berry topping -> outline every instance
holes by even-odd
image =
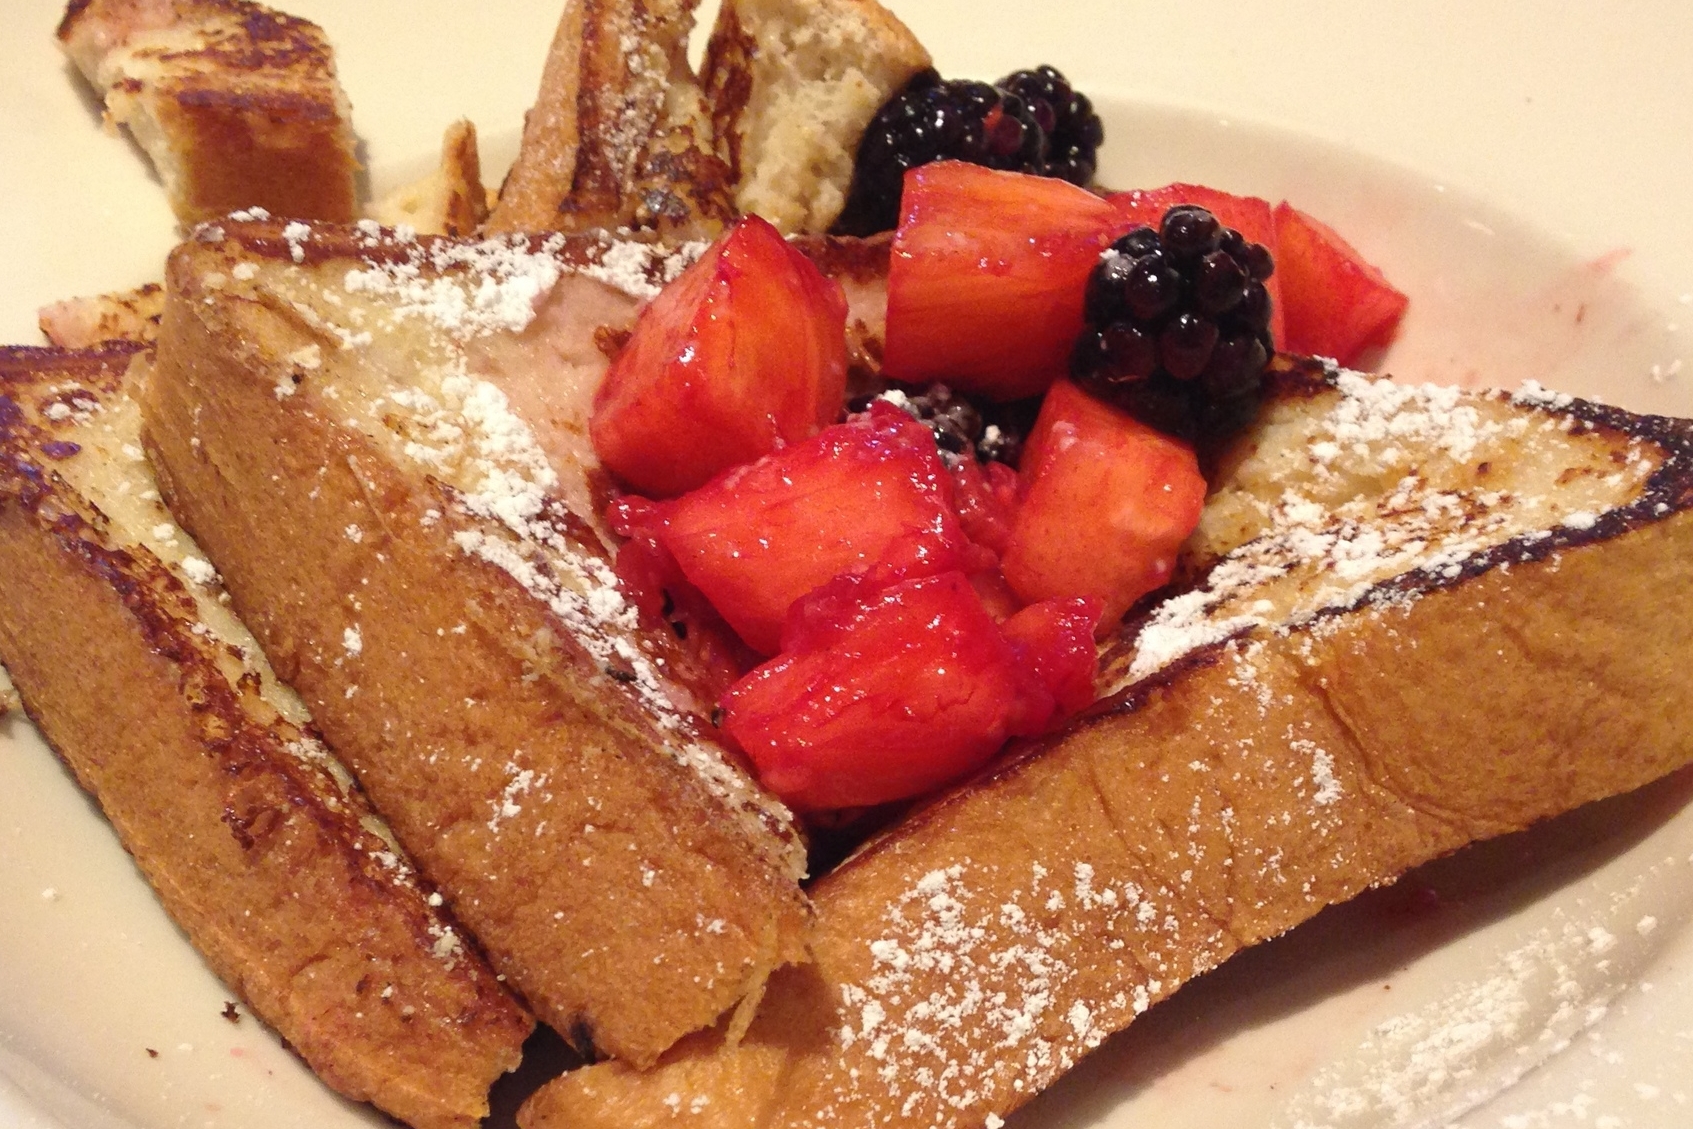
[[[1081,188],[1055,179],[986,169],[950,160],[912,171],[890,259],[883,371],[891,379],[922,385],[934,379],[1001,402],[1037,395],[1064,373],[1070,352],[1083,328],[1082,298],[1089,274],[1113,236],[1130,226],[1113,204]]]
[[[861,138],[848,199],[833,229],[836,234],[865,236],[894,228],[900,216],[903,181],[908,170],[940,160],[959,160],[986,167],[1057,177],[1080,185],[1090,182],[1104,129],[1087,98],[1074,92],[1059,71],[1045,65],[1037,70],[1018,72],[997,85],[967,80],[943,80],[932,68],[919,73],[880,108]]]
[[[1087,185],[1092,181],[1096,167],[1097,152],[1104,139],[1103,124],[1086,96],[1074,90],[1063,74],[1048,64],[1031,71],[1019,71],[1000,80],[995,85],[1022,98],[1046,136],[1047,153],[1045,166],[1038,172],[1079,185]]]
[[[1071,357],[1071,375],[1085,388],[1156,427],[1187,438],[1228,430],[1249,409],[1274,346],[1271,330],[1273,302],[1265,285],[1275,270],[1269,251],[1222,224],[1212,212],[1195,204],[1169,207],[1157,230],[1140,226],[1112,243],[1089,276],[1083,307],[1087,325]]]
[[[839,284],[822,276],[808,258],[790,246],[768,222],[751,215],[742,220],[642,310],[628,342],[617,355],[595,396],[589,432],[604,466],[642,493],[663,498],[697,487],[722,470],[755,459],[782,444],[801,441],[838,418],[846,380],[845,299]]]
[[[787,446],[659,507],[662,523],[656,535],[689,580],[753,649],[766,656],[777,651],[784,620],[795,600],[836,576],[874,571],[883,576],[916,577],[962,566],[965,542],[952,502],[951,481],[926,430],[893,408],[879,403],[869,413],[828,428],[807,442]]]
[[[1407,296],[1388,283],[1381,271],[1362,258],[1353,247],[1328,226],[1283,201],[1274,212],[1278,254],[1283,264],[1287,326],[1284,342],[1289,351],[1333,358],[1348,368],[1358,363],[1365,351],[1390,341],[1408,304]]]
[[[1093,605],[1070,600],[1017,622],[1015,639],[1007,638],[963,573],[951,572],[877,588],[861,577],[843,577],[800,600],[784,634],[782,654],[736,683],[724,698],[725,729],[747,752],[765,785],[800,812],[866,806],[928,792],[957,779],[989,761],[1009,736],[1039,734],[1081,696],[1075,688],[1085,683],[1090,692],[1096,667],[1091,635]]]
[[[1088,596],[1101,601],[1105,624],[1114,624],[1137,599],[1169,581],[1179,547],[1196,526],[1207,489],[1189,446],[1086,394],[1069,381],[1060,381],[1049,391],[1027,444],[1020,473],[1026,490],[1016,510],[1001,560],[1004,576],[1019,599],[1031,603],[1058,597]]]

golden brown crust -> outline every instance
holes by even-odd
[[[568,0],[550,49],[537,100],[526,119],[522,145],[486,226],[490,232],[649,229],[670,238],[709,236],[732,216],[728,167],[716,154],[708,117],[685,56],[697,0]]]
[[[226,642],[205,625],[185,584],[130,532],[121,529],[65,478],[73,464],[134,435],[95,439],[127,390],[123,379],[133,347],[78,353],[19,348],[0,352],[0,573],[0,645],[44,737],[98,802],[170,913],[217,973],[334,1088],[424,1129],[468,1129],[486,1115],[489,1084],[515,1066],[532,1023],[472,949],[442,947],[459,926],[428,902],[430,891],[368,826],[370,807],[331,776],[321,744],[270,706],[251,670],[232,683]]]
[[[444,133],[438,167],[419,180],[398,188],[371,204],[368,214],[379,223],[394,227],[405,225],[422,234],[456,236],[473,234],[488,217],[489,195],[481,180],[479,149],[475,127],[463,119],[450,125]]]
[[[647,1075],[606,1064],[568,1075],[536,1094],[519,1119],[527,1129],[665,1125],[678,1102],[709,1129],[837,1124],[976,1126],[1016,1108],[1143,1009],[1241,948],[1275,936],[1332,904],[1463,845],[1641,785],[1693,760],[1693,692],[1682,672],[1693,607],[1675,596],[1693,582],[1693,429],[1684,423],[1571,404],[1566,436],[1600,425],[1640,437],[1658,467],[1629,504],[1511,539],[1460,568],[1405,574],[1367,597],[1281,630],[1253,629],[1187,653],[1038,748],[1029,747],[900,824],[812,888],[818,915],[814,965],[778,976],[747,1039],[730,1049],[709,1035],[693,1038]]]
[[[776,850],[731,819],[704,779],[667,752],[677,738],[637,705],[629,674],[590,656],[570,627],[504,570],[464,548],[482,527],[444,486],[349,425],[335,383],[378,372],[384,348],[408,349],[398,333],[362,352],[308,327],[295,307],[264,288],[276,281],[261,273],[248,289],[224,289],[236,262],[285,273],[296,285],[346,277],[349,263],[316,257],[361,237],[325,228],[299,247],[309,266],[296,268],[284,243],[269,263],[253,253],[265,240],[184,246],[170,260],[167,310],[146,407],[148,447],[159,457],[165,494],[221,571],[240,611],[415,857],[537,1013],[574,1042],[645,1063],[686,1032],[709,1024],[783,964],[804,959],[810,909]],[[304,350],[316,350],[323,367],[301,373],[290,364]]]
[[[288,217],[349,221],[356,216],[358,163],[348,103],[336,77],[331,47],[318,26],[245,0],[75,0],[56,32],[63,47],[105,101],[108,121],[129,127],[157,167],[177,218],[186,224],[254,206]]]
[[[150,283],[131,291],[62,300],[41,309],[38,320],[42,332],[54,346],[64,349],[89,349],[106,342],[123,341],[150,345],[156,338],[158,325],[163,309],[163,287],[156,283]]]

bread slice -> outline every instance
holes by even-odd
[[[417,233],[456,236],[474,234],[487,218],[491,199],[481,180],[479,147],[473,123],[460,119],[445,130],[438,166],[420,180],[398,187],[370,205],[369,216],[387,227],[408,226]]]
[[[164,303],[163,287],[155,282],[128,291],[61,300],[40,309],[38,320],[40,329],[52,345],[64,349],[90,349],[107,342],[130,342],[147,345],[155,341]]]
[[[139,414],[127,370],[136,348],[117,345],[84,353],[35,348],[0,349],[0,649],[42,734],[97,801],[167,909],[214,970],[335,1089],[423,1129],[468,1129],[486,1115],[489,1084],[516,1065],[532,1020],[501,986],[316,736],[298,699],[277,681],[253,641],[223,604],[216,574],[161,506],[139,447]]]
[[[127,127],[155,165],[177,218],[186,224],[256,205],[282,216],[344,221],[356,218],[358,164],[349,104],[336,76],[331,46],[317,25],[244,0],[71,0],[57,32],[59,43],[102,98],[108,124]]]
[[[813,1125],[992,1126],[1155,1002],[1235,953],[1428,859],[1656,778],[1693,760],[1693,686],[1685,676],[1693,608],[1681,595],[1693,584],[1693,425],[1526,390],[1514,397],[1399,385],[1284,363],[1264,417],[1229,453],[1187,565],[1200,579],[1140,617],[1109,656],[1107,696],[1055,738],[1012,750],[999,765],[907,819],[815,885],[815,963],[774,979],[751,1031],[733,1047],[710,1034],[689,1039],[651,1073],[603,1063],[565,1076],[537,1093],[518,1117],[525,1129],[667,1126],[679,1115],[706,1129]]]
[[[597,524],[604,496],[585,428],[592,392],[608,363],[602,346],[630,324],[639,301],[682,264],[644,244],[555,236],[473,242],[401,238],[378,229],[234,222],[203,228],[169,259],[166,310],[144,408],[148,449],[157,457],[166,499],[218,567],[239,611],[415,858],[537,1014],[578,1045],[645,1065],[679,1037],[757,994],[774,968],[805,959],[811,911],[799,887],[805,850],[786,810],[763,794],[714,737],[711,684],[675,633],[644,629],[617,589]]]
[[[712,235],[732,217],[728,169],[717,153],[707,107],[686,56],[698,0],[567,0],[545,64],[538,99],[527,115],[520,150],[486,225],[491,232],[642,229],[673,240]]]
[[[859,141],[878,108],[931,62],[930,56],[903,23],[875,0],[725,0],[708,44],[702,79],[710,104],[719,149],[727,154],[734,184],[734,203],[739,212],[760,214],[785,234],[827,232],[843,208],[850,185]]]

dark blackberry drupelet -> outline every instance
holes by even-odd
[[[1086,327],[1072,354],[1071,371],[1076,382],[1101,398],[1121,406],[1154,427],[1191,440],[1225,435],[1250,420],[1274,344],[1270,333],[1271,303],[1264,283],[1275,270],[1269,251],[1221,224],[1207,209],[1183,204],[1167,210],[1158,230],[1142,226],[1122,236],[1104,253],[1088,279],[1084,310]]]
[[[895,385],[876,396],[863,396],[848,403],[849,413],[867,410],[871,401],[883,398],[930,428],[944,457],[950,460],[969,454],[981,461],[999,461],[1016,468],[1024,440],[1038,409],[1038,401],[1000,404],[978,400],[937,381],[921,388]]]
[[[957,159],[997,169],[1061,176],[1081,184],[1092,176],[1094,156],[1104,132],[1087,98],[1073,92],[1061,74],[1049,67],[1010,76],[1032,92],[1033,102],[1017,91],[967,79],[943,81],[933,68],[920,72],[878,110],[861,139],[848,198],[831,232],[841,235],[865,236],[897,227],[903,178],[907,170],[938,160]],[[1053,133],[1062,139],[1056,149],[1050,144]]]
[[[1104,139],[1103,124],[1086,96],[1074,90],[1063,74],[1048,64],[1032,70],[1018,71],[998,81],[995,86],[1021,97],[1046,136],[1047,154],[1043,175],[1059,178],[1081,186],[1091,183],[1097,166],[1097,152]]]

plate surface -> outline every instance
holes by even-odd
[[[1512,385],[1527,377],[1638,408],[1693,414],[1693,212],[1684,201],[1693,176],[1693,104],[1684,87],[1693,45],[1693,7],[1668,0],[1591,7],[1446,0],[1394,7],[1302,0],[1280,4],[906,0],[898,8],[948,73],[989,77],[1051,61],[1100,99],[1111,134],[1101,176],[1121,188],[1188,179],[1292,201],[1334,224],[1413,296],[1412,314],[1384,366],[1401,377]],[[1673,1129],[1693,1119],[1693,779],[1690,774],[1448,859],[1231,962],[1147,1015],[1014,1121],[1019,1126],[1463,1127]],[[161,912],[102,820],[25,723],[0,723],[0,1126],[333,1126],[383,1122],[331,1095],[258,1023],[221,1018],[227,995]],[[161,191],[135,147],[100,130],[97,110],[50,40],[62,8],[45,0],[18,0],[0,36],[0,114],[7,157],[0,170],[0,230],[8,268],[0,281],[0,341],[39,343],[34,310],[50,300],[155,280],[175,234]],[[426,163],[448,121],[468,116],[483,129],[490,166],[509,154],[557,16],[557,0],[468,6],[447,0],[298,0],[287,6],[331,32],[377,189]]]

